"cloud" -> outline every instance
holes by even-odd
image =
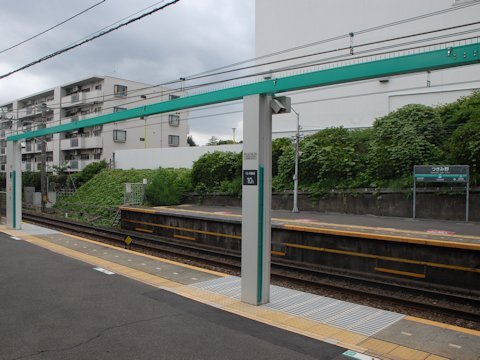
[[[94,74],[109,75],[152,84],[162,83],[249,58],[254,57],[254,0],[237,1],[233,0],[184,0],[128,26],[59,56],[11,76],[0,81],[0,104],[61,84]],[[101,5],[54,30],[24,45],[0,55],[0,70],[2,74],[68,45],[128,15],[159,2],[150,0],[108,0]],[[94,1],[72,3],[61,0],[44,0],[33,2],[5,2],[0,13],[0,28],[9,35],[2,44],[3,48],[16,43],[49,27],[98,2]],[[242,116],[213,116],[203,121],[191,120],[190,127],[192,133],[209,134],[222,138],[228,137]]]

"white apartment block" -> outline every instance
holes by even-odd
[[[340,55],[346,55],[346,60],[360,55],[360,51],[423,39],[431,39],[426,44],[435,44],[446,40],[433,38],[449,33],[468,31],[472,32],[456,35],[454,39],[473,37],[472,42],[479,41],[480,31],[476,25],[368,46],[362,44],[476,22],[480,17],[480,0],[474,0],[321,0],[256,0],[255,41],[256,57],[277,53],[274,57],[256,59],[258,65],[268,62],[344,48],[338,52],[306,57],[300,59],[262,66],[261,70],[272,71],[271,76],[292,75],[313,69],[303,68],[286,72],[276,70],[282,67],[310,62],[320,62],[325,59]],[[452,102],[480,87],[480,64],[450,69],[419,73],[331,86],[310,90],[291,92],[293,108],[300,113],[301,125],[305,132],[333,126],[343,126],[349,128],[371,127],[375,119],[408,104],[414,103],[432,106]],[[296,125],[295,114],[276,116],[273,127],[275,137],[292,135]],[[359,31],[442,10],[444,9],[456,10],[373,31],[363,32]],[[342,39],[300,48],[303,45],[333,38],[343,34]],[[278,54],[281,50],[300,47],[296,50]],[[402,46],[406,48],[423,45],[419,43]],[[354,55],[350,55],[349,46],[353,45]],[[387,48],[375,52],[388,52]],[[476,5],[462,8],[470,3]]]
[[[6,161],[6,138],[12,133],[27,132],[47,126],[48,127],[72,122],[176,98],[185,94],[161,87],[108,76],[93,76],[34,94],[0,105],[0,171],[4,172]],[[188,122],[187,123],[188,112],[183,112],[165,114],[86,128],[76,131],[46,136],[47,156],[47,171],[52,171],[54,166],[65,166],[69,172],[81,171],[86,165],[105,159],[111,167],[115,167],[115,152],[121,150],[187,146]],[[40,171],[42,139],[27,140],[22,150],[22,171]]]

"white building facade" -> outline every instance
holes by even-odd
[[[372,53],[384,53],[394,50],[391,45],[404,43],[401,48],[410,48],[427,44],[433,50],[441,47],[440,42],[446,41],[443,35],[462,32],[446,40],[471,39],[451,44],[455,45],[479,41],[479,24],[438,32],[432,30],[477,22],[480,17],[480,0],[342,0],[329,1],[307,0],[256,0],[256,50],[257,64],[296,57],[302,58],[262,66],[261,70],[270,70],[272,77],[287,74],[280,67],[300,65],[308,62],[319,63],[330,61],[341,55],[345,56],[342,60],[354,59],[364,51],[378,49]],[[371,127],[375,119],[403,106],[412,103],[434,106],[451,102],[480,88],[480,64],[457,68],[405,75],[333,86],[291,93],[293,107],[301,116],[301,126],[306,132],[333,126],[343,126],[349,128]],[[295,128],[295,114],[289,114],[276,117],[273,128],[276,137],[286,134],[290,135]],[[303,71],[315,70],[311,67],[289,70],[290,75]],[[426,32],[430,33],[391,41],[384,40]],[[408,19],[408,21],[374,30],[372,28]],[[405,54],[404,53],[380,55],[372,59]],[[419,43],[412,43],[421,39],[429,41]],[[338,39],[325,42],[321,40],[336,38]],[[316,42],[315,46],[302,46]],[[372,45],[364,45],[372,42],[380,42]],[[302,57],[310,54],[319,54],[314,56]],[[282,51],[298,47],[292,51]],[[274,53],[278,55],[264,57]],[[325,68],[332,65],[321,65]]]
[[[87,78],[50,89],[0,105],[0,171],[5,172],[6,156],[6,138],[13,133],[32,131],[46,126],[49,127],[81,120],[101,115],[168,100],[185,95],[165,88],[108,76],[92,76]],[[57,134],[46,136],[47,170],[51,171],[56,166],[63,166],[70,172],[80,171],[89,164],[105,159],[111,167],[115,167],[115,152],[121,150],[187,146],[188,126],[188,112],[182,112],[152,116],[82,129],[78,131]],[[27,140],[22,151],[22,171],[39,171],[41,166],[42,139]]]

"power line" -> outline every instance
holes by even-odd
[[[206,75],[188,78],[190,80],[195,80],[239,71],[262,66],[275,64],[290,61],[302,59],[314,56],[324,55],[350,49],[350,47],[344,47],[335,49],[327,50],[320,52],[307,54],[290,58],[277,60],[265,63],[227,70]],[[448,31],[480,24],[480,21],[471,23],[464,24],[428,31],[375,41],[359,44],[354,47],[355,49],[415,37],[433,34],[439,32]],[[460,32],[452,33],[413,41],[390,45],[382,48],[371,49],[367,51],[356,52],[356,54],[362,54],[381,49],[387,49],[436,40],[472,33],[480,30],[479,28]],[[186,89],[190,89],[193,87],[182,87],[174,89],[163,89],[142,95],[149,95],[161,93],[166,95],[175,93]],[[319,59],[314,62],[298,64],[293,66],[268,71],[276,72],[297,69],[299,65],[313,66],[318,64]],[[132,93],[157,87],[161,87],[167,84],[158,84],[156,85],[151,85],[130,91]],[[335,60],[344,57],[350,57],[351,60],[357,58],[351,58],[351,54],[340,55],[340,57],[336,56],[327,60]],[[265,72],[248,75],[246,77],[253,77],[267,73]],[[90,99],[101,98],[115,94],[103,94],[99,96]],[[112,101],[116,101],[116,99],[107,99],[102,101],[104,103]],[[128,95],[127,98],[137,97],[139,95]],[[56,104],[50,104],[48,108],[54,108]],[[238,78],[226,79],[230,81],[238,79]],[[196,85],[197,86],[204,86],[204,84]],[[174,82],[180,82],[180,79]]]
[[[234,63],[216,68],[192,75],[190,76],[197,76],[226,69],[235,66],[241,65],[262,59],[294,51],[343,39],[348,38],[353,34],[358,35],[399,25],[414,21],[420,20],[426,18],[439,15],[477,5],[480,5],[480,2],[476,2],[472,3],[467,3],[424,14],[414,17],[412,17],[389,23],[365,29],[349,32],[351,33],[336,36],[297,46],[281,50],[260,56],[244,60]],[[185,77],[185,79],[189,79],[191,77]]]
[[[24,40],[16,44],[2,50],[0,50],[0,54],[10,50],[19,46],[44,34],[56,28],[77,17],[92,9],[106,1],[107,0],[103,0],[99,2],[74,15],[51,27],[43,31]]]
[[[23,66],[0,76],[0,80],[13,74],[30,67],[47,60],[85,44],[119,29],[132,23],[142,19],[147,16],[151,15],[168,7],[180,1],[181,0],[172,0],[172,1],[160,7],[154,9],[137,17],[136,17],[107,30],[103,31],[96,35],[82,41],[78,43],[67,47],[45,56],[41,58]]]
[[[342,58],[349,57],[349,61],[355,60],[359,61],[366,58],[376,57],[389,55],[398,52],[398,50],[386,51],[380,53],[370,54],[372,51],[383,50],[388,50],[395,47],[419,43],[432,40],[437,38],[432,38],[428,39],[423,39],[405,43],[392,45],[367,50],[357,53],[357,57],[351,58],[349,53],[324,59],[320,62],[295,65],[290,67],[273,70],[276,72],[281,71],[293,70],[315,66],[322,66],[338,63]],[[251,75],[238,76],[238,77],[194,85],[184,88],[172,89],[168,91],[164,91],[159,95],[155,96],[149,99],[168,95],[171,93],[175,93],[182,90],[189,90],[232,81],[251,77],[268,73],[266,72],[261,72]],[[417,46],[401,50],[406,51],[417,50],[425,46]],[[127,105],[143,101],[143,99],[139,99],[126,103],[121,105]],[[458,41],[464,41],[473,39],[477,39],[477,37],[472,37],[470,38],[461,39]],[[445,45],[447,43],[441,42],[443,43],[430,44],[429,46]],[[60,120],[48,122],[49,124],[60,123],[61,119]],[[114,106],[110,107],[104,108],[102,110],[106,110],[114,108]],[[443,38],[451,35],[443,35],[438,37],[439,38]],[[364,53],[370,55],[359,55]],[[468,32],[468,31],[462,32],[462,34]],[[476,31],[479,29],[475,29],[472,31]],[[450,34],[454,36],[458,34]],[[156,92],[152,94],[159,94]]]

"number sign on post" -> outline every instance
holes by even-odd
[[[243,185],[257,185],[257,175],[258,171],[256,170],[244,170],[243,173]]]
[[[416,183],[419,182],[450,183],[462,184],[466,186],[466,220],[468,223],[469,213],[469,165],[437,165],[425,166],[415,165],[413,173],[413,219],[416,215]]]

